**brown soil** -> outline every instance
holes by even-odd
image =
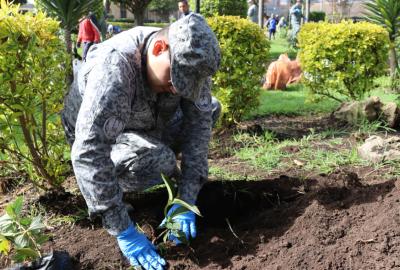
[[[206,184],[199,195],[198,205],[204,217],[198,219],[198,235],[189,247],[163,246],[161,252],[169,264],[169,269],[181,270],[186,269],[283,269],[400,269],[400,179],[393,177],[382,177],[389,168],[339,168],[331,175],[322,175],[312,171],[307,177],[299,177],[294,169],[267,175],[261,181],[211,181]],[[107,234],[101,227],[100,222],[83,219],[72,225],[55,226],[51,232],[53,237],[44,249],[65,250],[70,254],[76,269],[127,269],[128,265],[120,253],[115,238]],[[167,199],[165,191],[161,190],[155,192],[125,197],[133,206],[132,216],[153,241],[160,232],[156,228],[162,218],[162,208]],[[86,208],[81,195],[65,194],[48,194],[38,199],[49,214],[71,214]],[[221,164],[233,161],[232,157],[223,158],[215,153],[210,158],[220,159]],[[236,171],[243,169],[239,162]],[[286,151],[294,152],[299,151],[294,148]]]

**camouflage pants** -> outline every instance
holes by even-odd
[[[139,132],[126,132],[117,137],[116,143],[112,147],[111,158],[115,166],[115,174],[121,186],[124,191],[141,191],[152,186],[162,183],[160,176],[161,172],[166,175],[171,176],[176,169],[176,153],[180,153],[179,145],[182,121],[182,113],[179,109],[174,117],[169,123],[166,129],[168,132],[159,140],[147,134]],[[217,99],[212,98],[212,114],[213,123],[214,125],[220,115],[221,105]]]

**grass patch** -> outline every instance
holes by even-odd
[[[233,173],[228,171],[223,168],[215,166],[210,166],[209,168],[209,172],[210,176],[212,176],[218,179],[225,180],[238,180],[247,178],[247,176],[244,176],[239,174]]]
[[[270,46],[269,57],[270,61],[272,61],[277,60],[280,55],[284,53],[287,53],[290,59],[292,59],[292,60],[296,58],[297,53],[294,49],[290,48],[289,44],[286,38],[280,37],[278,33],[275,39],[270,41],[271,47]]]
[[[242,144],[242,147],[235,152],[235,156],[254,167],[269,171],[276,169],[284,169],[294,165],[291,163],[297,161],[302,164],[299,168],[303,171],[310,171],[328,174],[332,172],[339,167],[349,165],[356,166],[368,164],[367,162],[361,159],[358,155],[356,146],[351,149],[345,149],[341,147],[344,142],[342,138],[334,136],[344,133],[312,134],[305,136],[299,140],[285,140],[279,142],[268,132],[262,136],[252,136],[246,133],[235,135],[234,140]],[[299,150],[295,152],[286,152],[285,148],[290,146],[296,146]]]
[[[244,148],[237,151],[235,155],[239,158],[247,162],[251,165],[261,169],[270,171],[271,170],[280,168],[284,167],[280,160],[287,156],[286,154],[279,149],[282,148],[278,145],[268,144],[261,147],[255,148]]]
[[[308,91],[307,87],[300,83],[298,84],[290,85],[285,91],[277,90],[261,90],[259,107],[249,114],[245,119],[250,119],[270,115],[283,115],[292,116],[329,113],[335,110],[340,104],[340,103],[334,100],[326,98],[314,103],[308,101]],[[376,79],[375,84],[375,89],[371,92],[369,96],[378,96],[383,103],[392,102],[399,103],[399,94],[390,91],[390,77],[381,77]]]
[[[308,171],[316,171],[327,174],[332,173],[336,169],[342,166],[349,165],[355,166],[367,163],[361,159],[358,155],[356,148],[343,150],[337,150],[317,149],[310,147],[301,150],[298,155],[298,158],[305,162],[304,169]]]
[[[234,136],[234,140],[242,144],[241,148],[235,151],[235,156],[242,160],[246,161],[252,166],[266,170],[271,170],[280,168],[284,165],[281,162],[282,159],[288,156],[288,154],[282,151],[281,148],[288,145],[291,141],[284,141],[280,143],[276,141],[272,133],[267,132],[262,136],[249,135],[248,133],[238,134]]]
[[[260,97],[260,106],[255,110],[249,114],[248,118],[258,117],[268,115],[287,115],[289,116],[327,113],[331,112],[339,106],[339,102],[327,99],[321,100],[320,102],[314,103],[307,102],[307,88],[301,84],[296,84],[288,87],[286,91],[276,90],[262,90]]]
[[[394,160],[386,161],[382,162],[375,165],[375,169],[377,170],[384,167],[388,168],[388,170],[384,176],[387,179],[395,178],[399,178],[400,176],[400,159],[396,159],[398,160]]]
[[[400,107],[400,97],[399,93],[396,93],[392,92],[390,88],[391,80],[389,76],[384,76],[377,78],[374,82],[375,86],[374,90],[371,91],[370,96],[378,96],[382,102],[386,103],[389,102],[396,102]]]
[[[397,130],[387,127],[386,124],[380,121],[373,121],[371,122],[366,119],[363,120],[356,125],[355,125],[358,129],[357,133],[364,134],[368,134],[368,136],[370,136],[375,133],[379,131],[391,132],[395,132]]]

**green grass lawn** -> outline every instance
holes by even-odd
[[[259,107],[248,115],[247,119],[259,116],[274,115],[303,115],[314,114],[329,113],[335,110],[340,104],[336,101],[332,99],[326,98],[318,102],[311,103],[307,100],[308,90],[303,84],[300,83],[289,86],[285,91],[277,90],[261,90],[260,101]],[[392,102],[400,103],[398,99],[399,95],[390,91],[390,78],[386,76],[384,77],[376,78],[374,88],[368,96],[378,96],[383,103]]]
[[[296,84],[288,87],[285,91],[277,90],[262,90],[260,97],[260,106],[250,114],[248,118],[252,118],[257,116],[274,115],[299,115],[312,114],[327,113],[332,111],[340,104],[336,101],[327,99],[316,103],[307,102],[307,89],[301,84]]]
[[[384,77],[377,78],[375,81],[374,89],[371,91],[370,96],[378,96],[382,102],[395,102],[400,105],[399,103],[399,99],[400,95],[391,91],[390,88],[390,78],[387,76],[382,76]]]
[[[279,55],[283,53],[288,53],[289,58],[293,60],[294,58],[295,60],[297,52],[289,47],[289,44],[286,38],[280,37],[279,33],[277,33],[276,38],[277,39],[271,40],[271,47],[269,53],[269,57],[270,61],[274,61],[274,60],[278,59]]]

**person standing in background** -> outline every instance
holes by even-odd
[[[269,40],[271,40],[272,38],[275,39],[276,27],[278,22],[277,21],[276,16],[278,15],[271,14],[271,18],[269,20],[267,26],[268,24]]]
[[[258,6],[256,5],[254,0],[248,0],[249,7],[248,9],[247,16],[249,20],[255,23],[258,23]]]
[[[280,18],[277,26],[278,31],[280,31],[282,29],[286,28],[287,24],[286,25],[286,20],[284,16],[280,16],[282,17]]]
[[[182,0],[178,2],[178,6],[180,14],[179,19],[184,17],[192,13],[190,10],[189,5],[187,0]]]
[[[89,50],[92,45],[100,42],[100,32],[98,28],[95,23],[95,22],[92,21],[93,13],[90,12],[88,16],[85,17],[80,21],[79,26],[79,31],[77,41],[77,45],[78,49],[80,46],[83,41],[83,45],[82,60],[86,62],[86,57]]]
[[[295,5],[291,7],[290,12],[291,21],[292,33],[292,41],[295,45],[297,39],[297,35],[300,30],[301,20],[302,16],[303,18],[302,9],[302,5],[301,0],[297,0]]]

